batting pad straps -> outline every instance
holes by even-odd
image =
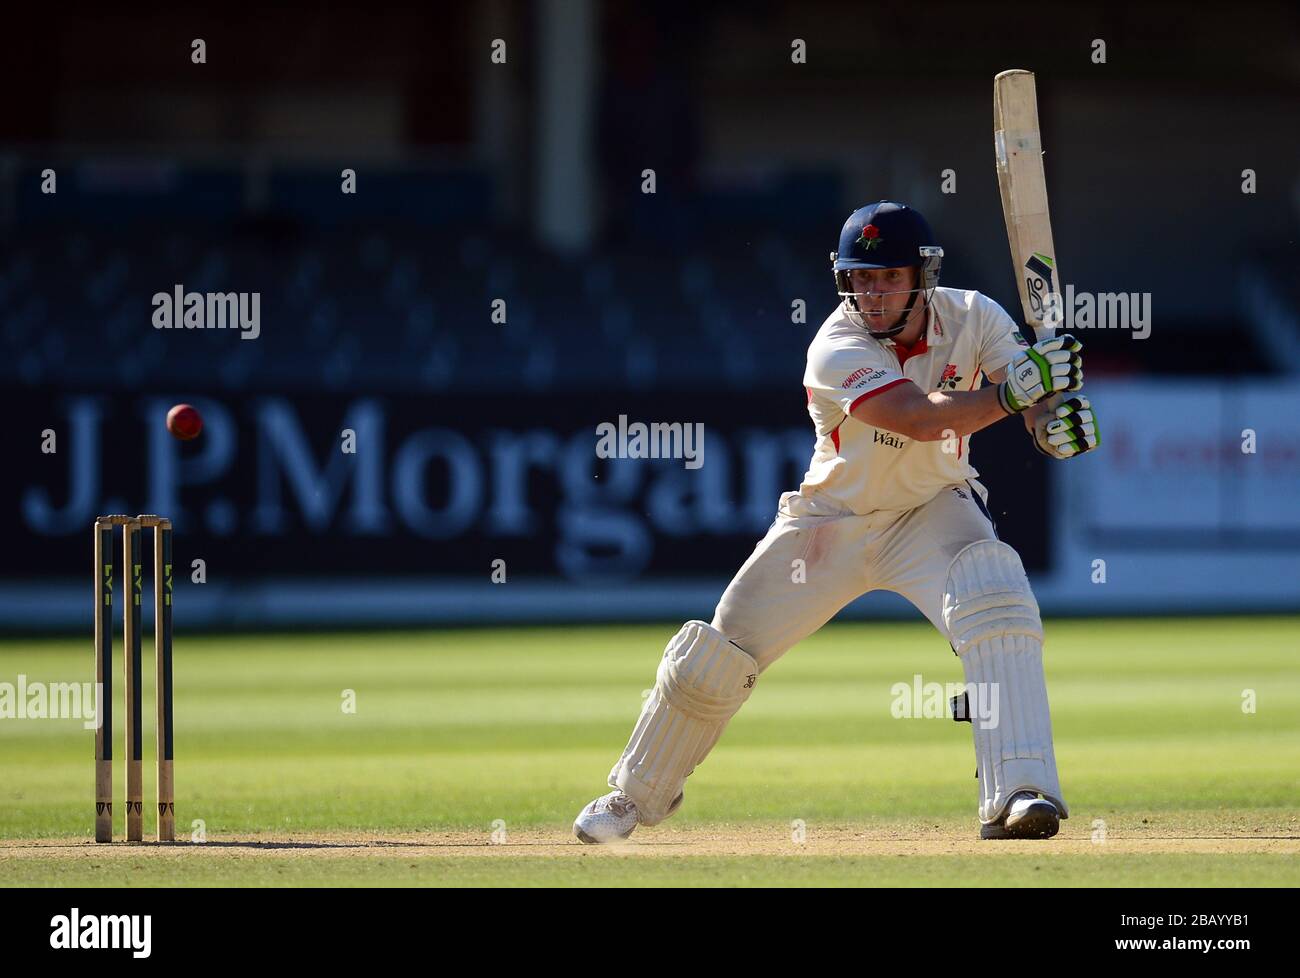
[[[1014,793],[1026,790],[1042,794],[1056,805],[1064,818],[1068,816],[1057,773],[1042,660],[1042,628],[1038,608],[1019,558],[1013,549],[1000,541],[987,540],[974,543],[959,552],[949,567],[942,611],[952,644],[962,663],[969,700],[983,706],[972,719],[979,782],[981,822],[993,822],[1002,816]]]
[[[622,757],[612,770],[609,783],[627,793],[637,803],[640,824],[653,825],[668,816],[688,776],[715,745],[728,721],[749,697],[759,672],[755,660],[715,629],[701,621],[690,621],[669,641],[658,670],[656,684],[643,709]]]

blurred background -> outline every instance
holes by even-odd
[[[945,249],[942,285],[982,290],[1020,318],[992,154],[992,76],[1010,66],[1037,72],[1054,230],[1065,281],[1081,291],[1150,294],[1150,331],[1087,330],[1088,392],[1101,412],[1104,449],[1080,460],[1046,466],[1016,423],[981,432],[973,452],[1003,537],[1021,550],[1046,613],[1294,610],[1300,603],[1300,162],[1300,33],[1293,5],[1245,2],[1205,17],[1180,4],[1017,5],[944,2],[886,7],[812,0],[705,4],[489,0],[465,5],[249,9],[213,4],[10,12],[0,153],[0,387],[9,419],[3,496],[11,553],[0,575],[0,628],[17,631],[90,627],[91,522],[99,512],[160,512],[176,522],[178,628],[708,618],[721,589],[770,524],[780,492],[797,487],[814,443],[801,383],[806,345],[836,302],[827,256],[849,211],[876,198],[902,199],[925,212]],[[705,465],[595,458],[596,424],[632,420],[705,424]],[[260,293],[260,334],[152,328],[153,295],[184,291]],[[207,427],[194,443],[173,441],[162,420],[177,401],[198,405]],[[916,615],[898,598],[873,594],[846,615]]]

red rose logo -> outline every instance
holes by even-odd
[[[881,243],[880,238],[880,231],[874,224],[868,224],[862,228],[860,236],[855,243],[861,246],[864,250],[869,251]]]

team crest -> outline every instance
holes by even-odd
[[[860,235],[855,244],[860,246],[866,251],[870,251],[880,244],[881,240],[879,236],[880,232],[878,228],[872,224],[864,226]]]
[[[956,389],[957,385],[962,381],[962,377],[957,375],[957,369],[956,365],[950,363],[945,366],[938,383],[938,389],[943,390],[951,390]]]

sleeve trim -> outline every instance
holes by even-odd
[[[851,414],[856,407],[865,400],[875,396],[901,384],[911,382],[909,378],[900,378],[866,392],[853,401],[846,413]]]

